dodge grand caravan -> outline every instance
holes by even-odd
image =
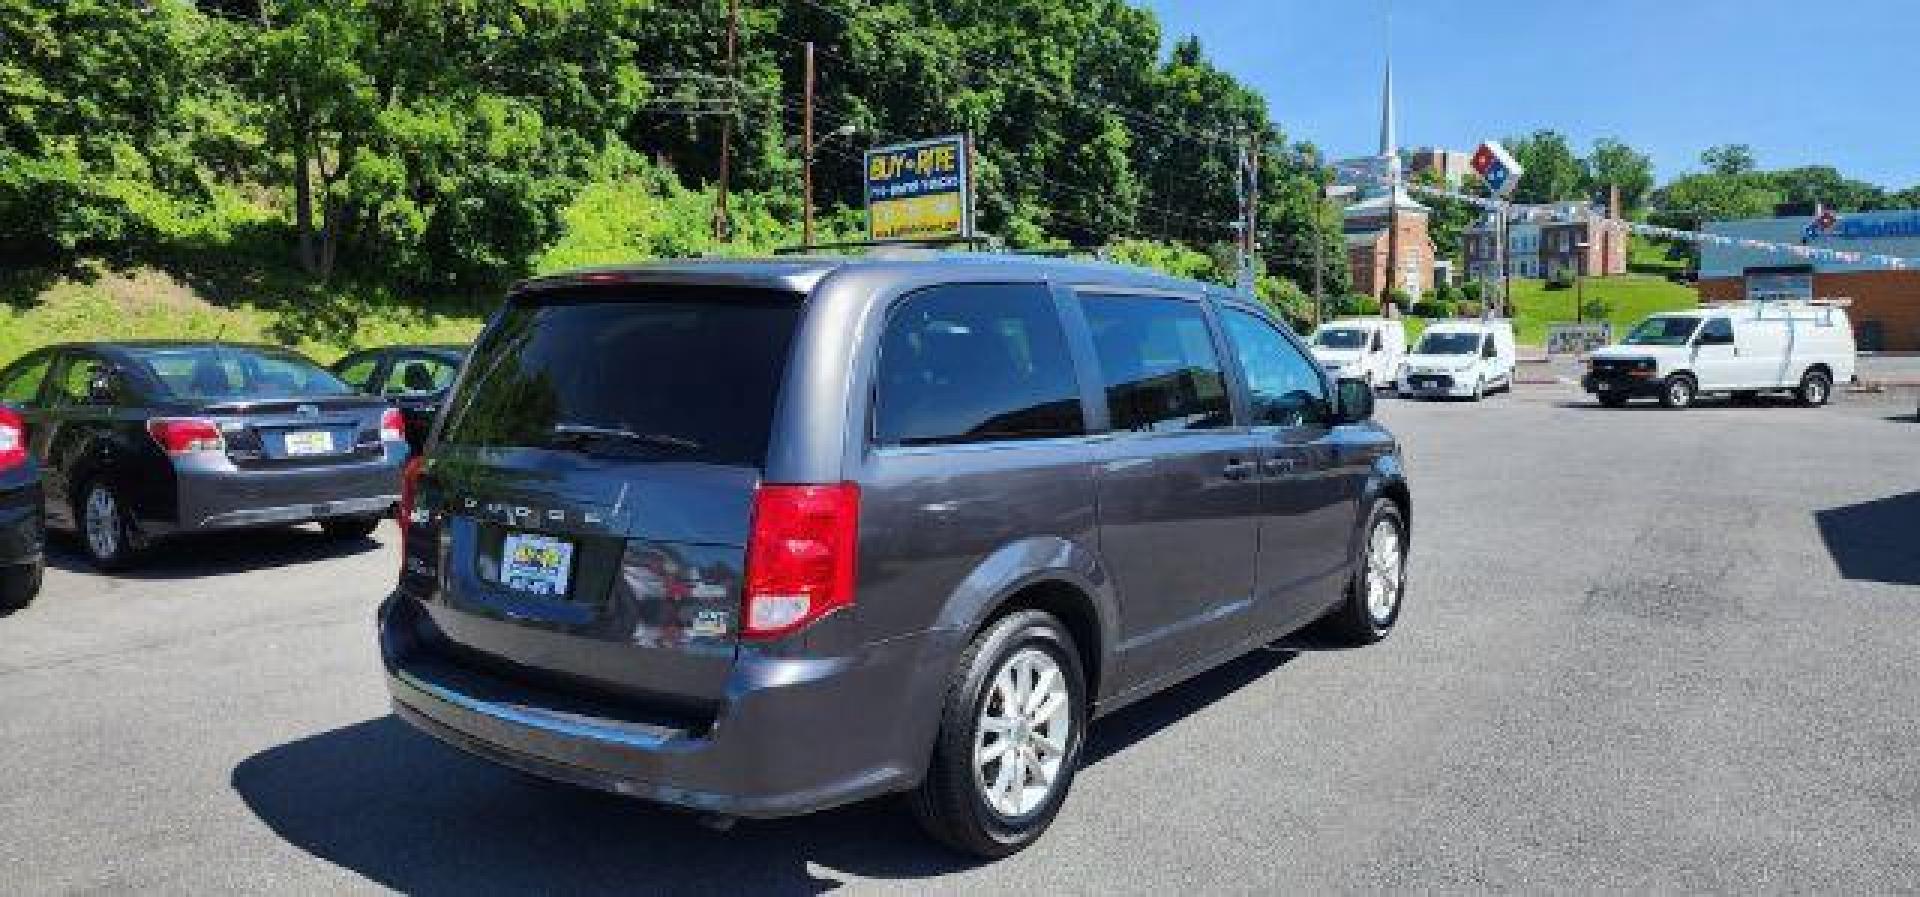
[[[1200,283],[1104,264],[898,251],[852,260],[703,261],[557,275],[520,284],[484,330],[453,388],[426,455],[409,464],[402,495],[402,571],[380,614],[381,649],[397,714],[431,735],[486,759],[544,778],[692,809],[715,821],[796,814],[902,791],[927,829],[950,846],[987,857],[1009,854],[1036,839],[1062,806],[1092,720],[1240,654],[1311,627],[1314,642],[1372,643],[1387,635],[1400,613],[1412,509],[1396,440],[1370,420],[1373,396],[1362,381],[1331,382],[1302,343],[1260,307]]]

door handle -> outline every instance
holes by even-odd
[[[1223,469],[1223,475],[1229,480],[1241,480],[1246,479],[1255,473],[1257,466],[1255,462],[1235,459],[1228,462]]]
[[[1280,475],[1289,474],[1295,471],[1298,463],[1296,459],[1284,457],[1274,457],[1266,460],[1264,466],[1269,474]]]

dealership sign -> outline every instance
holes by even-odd
[[[1484,181],[1495,196],[1502,196],[1508,193],[1516,186],[1524,170],[1498,141],[1487,141],[1480,145],[1470,160],[1471,167]]]
[[[872,149],[865,156],[865,180],[870,238],[877,241],[972,236],[973,226],[969,198],[970,169],[965,137],[956,135]]]

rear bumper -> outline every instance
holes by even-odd
[[[545,695],[469,671],[451,670],[414,643],[411,599],[394,597],[381,610],[381,641],[387,681],[396,714],[429,735],[481,758],[547,779],[704,812],[758,818],[799,815],[912,786],[924,771],[927,744],[906,721],[916,700],[930,638],[906,637],[870,647],[856,656],[829,658],[774,658],[742,654],[730,677],[723,706],[708,726],[597,712],[574,696]]]
[[[23,476],[11,481],[0,476],[0,566],[11,566],[38,562],[42,559],[44,547],[44,531],[41,487],[37,479]]]
[[[254,526],[301,523],[336,517],[386,513],[398,501],[401,468],[406,456],[397,443],[379,459],[315,468],[293,469],[240,469],[224,463],[200,467],[187,464],[176,464],[178,499],[176,520],[157,526],[162,534],[195,532]]]

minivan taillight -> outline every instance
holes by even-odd
[[[383,411],[380,424],[380,439],[387,442],[402,441],[406,438],[404,418],[399,410],[394,408],[388,408]]]
[[[216,424],[209,420],[189,418],[153,418],[147,422],[148,432],[169,455],[181,455],[199,452],[218,452],[226,450],[224,439]]]
[[[859,488],[854,483],[826,485],[762,484],[755,493],[746,557],[742,638],[773,639],[803,629],[831,612],[854,603],[859,504]]]
[[[15,411],[0,405],[0,471],[8,470],[24,464],[27,452],[24,421]]]

